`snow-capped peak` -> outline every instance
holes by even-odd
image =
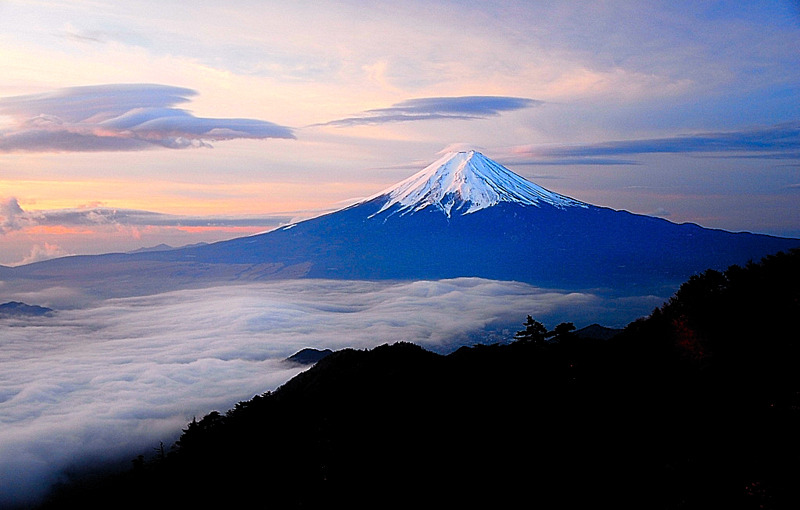
[[[536,206],[545,203],[559,208],[572,207],[588,207],[586,204],[547,190],[525,179],[476,151],[448,153],[413,176],[369,198],[371,200],[385,196],[387,200],[376,215],[398,205],[400,214],[412,213],[430,207],[436,207],[449,217],[454,213],[468,214],[501,202],[510,202]]]

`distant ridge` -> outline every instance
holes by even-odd
[[[164,243],[159,244],[154,246],[148,247],[143,247],[127,252],[131,254],[140,253],[161,251],[165,251],[177,249],[175,247],[168,245]],[[201,246],[208,244],[209,243],[201,242],[179,247],[181,248],[185,248]]]
[[[174,247],[163,243],[150,247],[143,247],[127,252],[130,253],[140,253],[158,251],[162,251],[174,249]]]
[[[333,351],[329,349],[320,350],[311,348],[306,348],[299,351],[286,359],[286,361],[303,365],[310,365],[315,363],[333,353]]]
[[[39,316],[44,316],[52,314],[54,310],[49,308],[36,305],[29,305],[25,303],[14,301],[0,304],[0,318],[5,317]]]
[[[624,331],[623,329],[615,328],[610,328],[597,324],[592,324],[573,332],[574,335],[580,338],[603,340],[609,340]]]

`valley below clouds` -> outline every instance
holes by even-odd
[[[152,295],[89,301],[76,308],[58,310],[52,317],[0,318],[0,419],[3,428],[0,443],[0,507],[41,495],[69,470],[112,461],[127,462],[139,454],[150,454],[160,443],[171,444],[190,420],[214,410],[224,412],[234,404],[278,387],[305,368],[282,361],[302,348],[367,348],[405,340],[444,354],[466,344],[509,341],[529,313],[550,328],[567,320],[579,327],[595,322],[615,327],[648,313],[664,300],[654,296],[611,298],[595,293],[540,289],[526,284],[470,278],[448,280],[401,282],[340,281],[299,279],[175,291]],[[56,303],[69,289],[52,289]],[[42,299],[49,293],[46,288],[37,295]]]

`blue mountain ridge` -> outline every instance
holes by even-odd
[[[34,274],[85,264],[96,265],[117,264],[121,271],[133,263],[141,273],[144,263],[163,265],[180,264],[183,272],[234,264],[238,269],[229,278],[260,279],[294,277],[346,279],[435,279],[470,277],[523,282],[538,286],[568,289],[604,288],[626,293],[669,293],[694,273],[755,261],[769,254],[800,247],[800,240],[742,232],[738,233],[706,228],[692,223],[677,224],[664,219],[582,203],[529,184],[546,199],[525,199],[525,190],[503,199],[504,171],[518,188],[522,178],[478,153],[458,154],[419,173],[419,182],[406,183],[344,209],[261,234],[208,244],[161,251],[65,258],[14,269]],[[492,164],[491,177],[481,170]],[[416,203],[402,202],[412,195]],[[486,198],[493,193],[500,199]]]
[[[383,205],[379,198],[366,203],[257,236],[216,243],[202,248],[161,252],[164,260],[179,260],[209,263],[277,263],[287,266],[308,264],[306,277],[356,279],[433,279],[472,276],[500,280],[510,280],[561,288],[618,287],[645,289],[680,283],[691,275],[709,268],[721,269],[800,246],[800,240],[708,229],[692,224],[675,224],[666,220],[598,207],[564,210],[545,204],[537,207],[504,202],[467,215],[448,218],[433,209],[403,216],[369,217]]]

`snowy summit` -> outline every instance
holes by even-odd
[[[476,151],[450,152],[409,178],[369,198],[373,200],[386,196],[387,200],[375,216],[398,205],[396,212],[403,214],[416,212],[433,206],[449,217],[456,212],[464,215],[504,202],[509,202],[537,206],[544,203],[560,208],[573,207],[588,207],[583,203],[547,190],[525,179]]]

